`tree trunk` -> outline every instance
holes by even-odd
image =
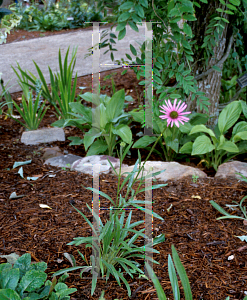
[[[3,0],[3,3],[1,7],[8,8],[10,4],[14,3],[11,1],[13,0]]]
[[[200,60],[203,56],[203,50],[202,52],[194,50],[196,63],[193,65],[192,71],[198,84],[199,91],[205,92],[205,96],[208,97],[211,104],[208,108],[210,117],[211,117],[206,125],[212,126],[216,124],[218,119],[219,111],[218,111],[220,95],[222,73],[215,71],[211,66],[217,65],[222,70],[224,62],[228,56],[226,52],[230,52],[231,46],[229,42],[229,36],[228,23],[226,23],[225,28],[221,31],[219,35],[219,39],[218,44],[216,40],[216,45],[213,49],[214,55],[209,58],[207,64],[204,59],[202,64]],[[199,45],[202,45],[203,39],[206,35],[207,26],[209,25],[210,17],[214,12],[215,14],[217,8],[223,8],[221,3],[218,1],[211,0],[208,4],[204,5],[204,9],[196,12],[197,21],[192,23],[192,28],[193,32],[196,36]],[[193,112],[208,113],[204,110],[201,110],[197,102],[197,96],[193,101],[191,100],[192,92],[187,99],[188,109],[189,111]],[[228,14],[221,16],[228,20],[229,19]],[[200,75],[206,73],[204,77]],[[231,37],[231,44],[233,40]]]

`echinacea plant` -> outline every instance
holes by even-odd
[[[155,153],[161,156],[162,159],[165,158],[165,161],[172,161],[179,151],[180,142],[183,134],[189,133],[192,126],[189,124],[185,125],[184,122],[188,122],[189,118],[185,117],[186,114],[190,114],[190,112],[183,112],[187,105],[185,103],[181,104],[181,99],[178,103],[176,98],[173,105],[170,100],[166,100],[164,105],[159,106],[162,110],[159,111],[164,113],[164,115],[158,116],[158,111],[157,103],[155,103],[153,125],[153,129],[156,134],[160,134],[162,132],[163,141],[160,139],[159,144],[163,151],[163,154],[158,151],[159,150],[154,149]],[[135,142],[132,148],[146,148],[147,150],[151,149],[147,146],[151,144],[156,140],[156,136],[149,136],[145,135]],[[143,123],[144,117],[144,109],[137,112],[134,110],[130,112],[135,121]],[[164,122],[160,120],[160,119],[167,120]],[[188,140],[188,135],[186,138],[186,143]],[[180,126],[179,121],[182,125]],[[175,124],[177,126],[172,126]]]
[[[133,243],[140,237],[146,237],[143,233],[144,229],[138,230],[134,230],[133,228],[143,223],[142,221],[131,223],[131,219],[132,213],[130,212],[124,226],[125,209],[131,206],[162,220],[164,219],[157,214],[139,205],[146,205],[148,201],[137,200],[136,196],[138,193],[166,186],[168,184],[161,184],[153,186],[149,186],[144,188],[139,191],[141,185],[146,178],[157,176],[166,170],[159,171],[145,176],[138,179],[140,172],[143,174],[145,164],[166,128],[165,128],[154,144],[149,154],[143,164],[141,162],[141,156],[138,149],[138,158],[132,172],[126,172],[128,175],[124,180],[120,188],[121,169],[123,160],[132,145],[132,141],[127,147],[122,155],[122,151],[126,144],[123,142],[120,143],[120,169],[118,174],[109,159],[108,160],[113,170],[118,177],[118,184],[116,201],[101,191],[90,187],[85,188],[106,198],[112,203],[114,213],[110,208],[110,217],[104,226],[94,210],[88,207],[97,223],[99,228],[97,228],[88,220],[84,214],[74,207],[83,217],[92,229],[96,236],[86,237],[78,237],[68,244],[78,246],[83,243],[86,243],[86,247],[91,247],[97,254],[97,258],[92,254],[90,258],[91,266],[78,266],[74,263],[73,267],[56,272],[53,277],[73,270],[82,269],[81,276],[83,272],[91,271],[92,275],[92,284],[91,295],[93,295],[96,287],[98,275],[101,271],[102,278],[106,274],[106,280],[108,280],[111,273],[115,278],[121,287],[120,279],[124,282],[128,290],[128,296],[132,294],[128,283],[123,276],[123,270],[133,278],[134,273],[144,274],[140,267],[140,263],[132,259],[137,258],[145,259],[145,250],[155,253],[160,253],[156,250],[152,249],[153,246],[164,241],[164,235],[162,234],[154,238],[152,242],[140,248]],[[162,119],[168,119],[167,127],[174,124],[179,127],[179,122],[186,122],[190,120],[182,115],[190,113],[188,112],[181,112],[187,107],[186,103],[180,106],[181,100],[176,107],[176,100],[173,106],[168,100],[167,107],[163,104],[161,112],[165,112],[165,115],[159,117]],[[124,199],[119,193],[128,180],[127,192]],[[141,181],[136,193],[132,188],[136,181]],[[86,263],[88,262],[79,250],[78,252]],[[148,256],[146,258],[153,263],[158,263]],[[133,231],[134,235],[130,238],[128,233]],[[127,198],[129,193],[131,189],[131,195],[130,199]],[[137,171],[136,178],[133,177]],[[136,166],[139,162],[139,168]]]

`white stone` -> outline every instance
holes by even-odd
[[[247,163],[236,161],[231,161],[233,162],[228,162],[224,163],[219,166],[216,174],[215,177],[222,178],[230,177],[234,177],[238,179],[242,179],[243,178],[239,175],[235,174],[236,173],[240,173],[244,176],[247,177]]]
[[[100,173],[110,173],[108,172],[112,169],[107,159],[108,158],[111,162],[114,168],[119,168],[120,166],[120,159],[106,155],[91,155],[93,156],[88,156],[80,159],[74,162],[71,167],[71,170],[75,170],[84,173],[88,174],[93,175],[93,165],[99,164],[100,166]],[[125,167],[129,165],[123,164],[124,168]]]
[[[21,142],[27,145],[36,145],[42,143],[48,143],[56,141],[65,141],[65,134],[63,129],[61,128],[43,128],[45,129],[40,129],[36,130],[28,131],[23,132],[21,139]]]
[[[164,172],[156,176],[154,176],[155,179],[160,180],[166,181],[169,180],[175,180],[180,179],[186,176],[190,176],[194,175],[199,177],[200,178],[205,178],[208,176],[204,172],[196,168],[195,168],[188,166],[182,165],[176,162],[172,162],[152,161],[147,161],[144,167],[144,171],[147,171],[146,175],[147,174],[153,173],[166,169]],[[121,168],[121,174],[127,178],[128,174],[122,174],[125,172],[130,172],[134,169],[134,165],[130,166]],[[141,178],[142,172],[140,172],[139,176],[138,174],[138,179]],[[154,167],[152,171],[150,171],[150,167]],[[119,169],[116,169],[117,172],[119,172]],[[145,175],[145,173],[143,173],[143,178]],[[137,167],[139,168],[139,164],[138,163]],[[141,165],[142,167],[143,163],[142,161]]]

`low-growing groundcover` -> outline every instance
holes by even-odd
[[[82,146],[69,146],[70,140],[34,146],[27,146],[19,142],[23,127],[13,120],[0,117],[0,141],[0,224],[1,230],[0,249],[1,255],[16,253],[22,255],[28,252],[34,262],[43,261],[47,263],[47,279],[51,280],[52,273],[72,266],[63,254],[68,253],[74,256],[78,266],[85,265],[76,249],[80,250],[89,262],[91,250],[84,246],[78,247],[66,245],[75,237],[91,236],[91,230],[80,214],[73,209],[72,204],[81,211],[92,221],[92,217],[85,204],[91,205],[92,193],[81,186],[92,187],[92,176],[68,171],[43,164],[41,148],[59,146],[61,150],[84,157],[86,154]],[[246,243],[235,236],[246,235],[247,230],[242,220],[215,220],[222,215],[208,202],[212,199],[230,213],[241,215],[240,211],[232,211],[224,205],[239,202],[246,194],[246,183],[233,179],[198,179],[189,177],[178,181],[169,181],[167,186],[153,191],[153,208],[164,220],[163,222],[154,218],[153,229],[154,237],[164,233],[165,242],[154,247],[161,253],[153,257],[161,264],[152,266],[168,298],[172,298],[172,291],[168,274],[168,254],[171,254],[171,244],[175,246],[189,278],[194,299],[224,299],[228,296],[232,299],[243,299],[246,291]],[[84,279],[79,277],[79,271],[74,271],[66,281],[69,288],[77,288],[77,292],[71,296],[76,299],[98,299],[104,289],[106,299],[129,299],[124,285],[120,288],[112,276],[106,285],[103,279],[99,279],[94,295],[90,297],[91,285],[90,273],[84,273]],[[130,71],[121,78],[122,69],[111,71],[117,74],[114,78],[117,90],[124,88],[136,101],[129,105],[128,111],[138,107],[138,98],[143,88],[137,85],[137,81]],[[132,299],[156,299],[157,297],[153,283],[143,278],[125,276],[132,291]],[[117,184],[116,176],[108,175],[100,175],[100,190],[112,197],[116,196]],[[49,126],[56,121],[54,110],[49,109],[41,123],[40,128]],[[79,78],[76,86],[88,86],[83,92],[90,91],[91,75]],[[23,180],[18,173],[18,168],[13,169],[14,162],[32,160],[31,164],[23,165]],[[66,138],[70,136],[82,136],[82,132],[75,128],[65,127]],[[126,157],[124,163],[131,165],[137,161],[137,149],[131,149],[131,157]],[[134,142],[140,138],[136,135],[141,129],[141,124],[135,123],[132,129]],[[141,220],[143,216],[140,212],[133,210],[132,222]],[[100,208],[109,208],[110,202],[101,196]],[[111,79],[106,82],[102,82],[102,86],[106,85],[105,91],[110,95]],[[103,223],[108,217],[108,210],[100,210]],[[12,98],[20,104],[20,93],[12,94]],[[141,149],[142,162],[149,151]],[[25,179],[36,175],[40,178],[35,181],[30,181]],[[161,160],[157,154],[152,154],[150,160]],[[195,166],[200,160],[192,159],[188,164]],[[13,192],[22,197],[12,199],[8,199]],[[145,193],[140,193],[137,198],[144,201]],[[39,207],[39,203],[47,205],[52,209]],[[142,246],[145,240],[139,239],[137,244]],[[103,79],[110,71],[101,73]],[[235,158],[243,162],[245,156]],[[208,171],[204,168],[209,176],[216,174]],[[5,259],[1,258],[0,263],[5,263]],[[183,159],[179,163],[186,163]],[[138,185],[134,184],[135,191]],[[143,229],[143,225],[137,229]],[[77,92],[81,92],[78,87]]]

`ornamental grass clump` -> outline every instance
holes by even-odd
[[[143,177],[144,166],[162,135],[166,127],[154,143],[151,150],[143,164],[141,162],[141,156],[138,149],[138,158],[132,171],[128,173],[120,188],[121,169],[124,158],[132,145],[131,141],[122,154],[123,149],[127,144],[123,142],[120,143],[120,167],[119,174],[115,169],[109,159],[108,160],[113,170],[118,177],[118,184],[116,201],[101,191],[90,187],[85,188],[106,198],[111,202],[110,215],[109,219],[104,226],[98,215],[87,205],[93,216],[96,226],[89,221],[85,215],[72,205],[83,217],[92,229],[94,236],[88,237],[77,237],[67,245],[74,245],[78,246],[83,243],[88,247],[92,248],[93,253],[90,257],[90,265],[84,266],[77,266],[73,257],[74,264],[72,268],[64,269],[57,272],[52,276],[56,276],[73,270],[82,269],[80,276],[82,278],[82,273],[90,271],[92,275],[92,284],[91,295],[93,295],[95,290],[99,273],[103,278],[106,274],[106,282],[112,274],[121,287],[120,278],[124,283],[127,288],[129,297],[131,293],[129,284],[123,275],[123,270],[133,278],[133,274],[143,274],[140,263],[135,260],[135,258],[152,261],[150,262],[158,264],[160,263],[145,255],[145,251],[156,253],[160,253],[152,247],[166,240],[163,234],[153,238],[152,242],[142,246],[138,247],[135,243],[139,237],[145,238],[144,229],[136,230],[133,228],[145,222],[141,221],[131,223],[132,212],[130,212],[124,226],[125,214],[125,209],[131,206],[162,220],[162,217],[141,205],[152,204],[150,201],[137,200],[136,195],[142,192],[155,189],[166,186],[168,184],[160,184],[153,186],[149,186],[139,190],[145,179],[161,174],[164,170],[149,174]],[[168,119],[167,127],[174,124],[179,127],[179,122],[183,123],[189,120],[182,115],[190,113],[181,113],[188,106],[184,103],[179,108],[181,100],[176,107],[176,100],[172,106],[169,100],[167,107],[163,104],[161,112],[166,112],[159,118]],[[120,193],[128,180],[127,192],[124,198]],[[136,193],[132,188],[136,181],[141,181]],[[78,252],[83,259],[88,264],[83,254],[79,250]],[[142,170],[142,176],[138,180],[138,176]],[[128,234],[133,232],[134,234],[131,238]],[[128,197],[130,190],[131,194],[130,200]],[[94,253],[97,253],[97,257],[95,257]]]

